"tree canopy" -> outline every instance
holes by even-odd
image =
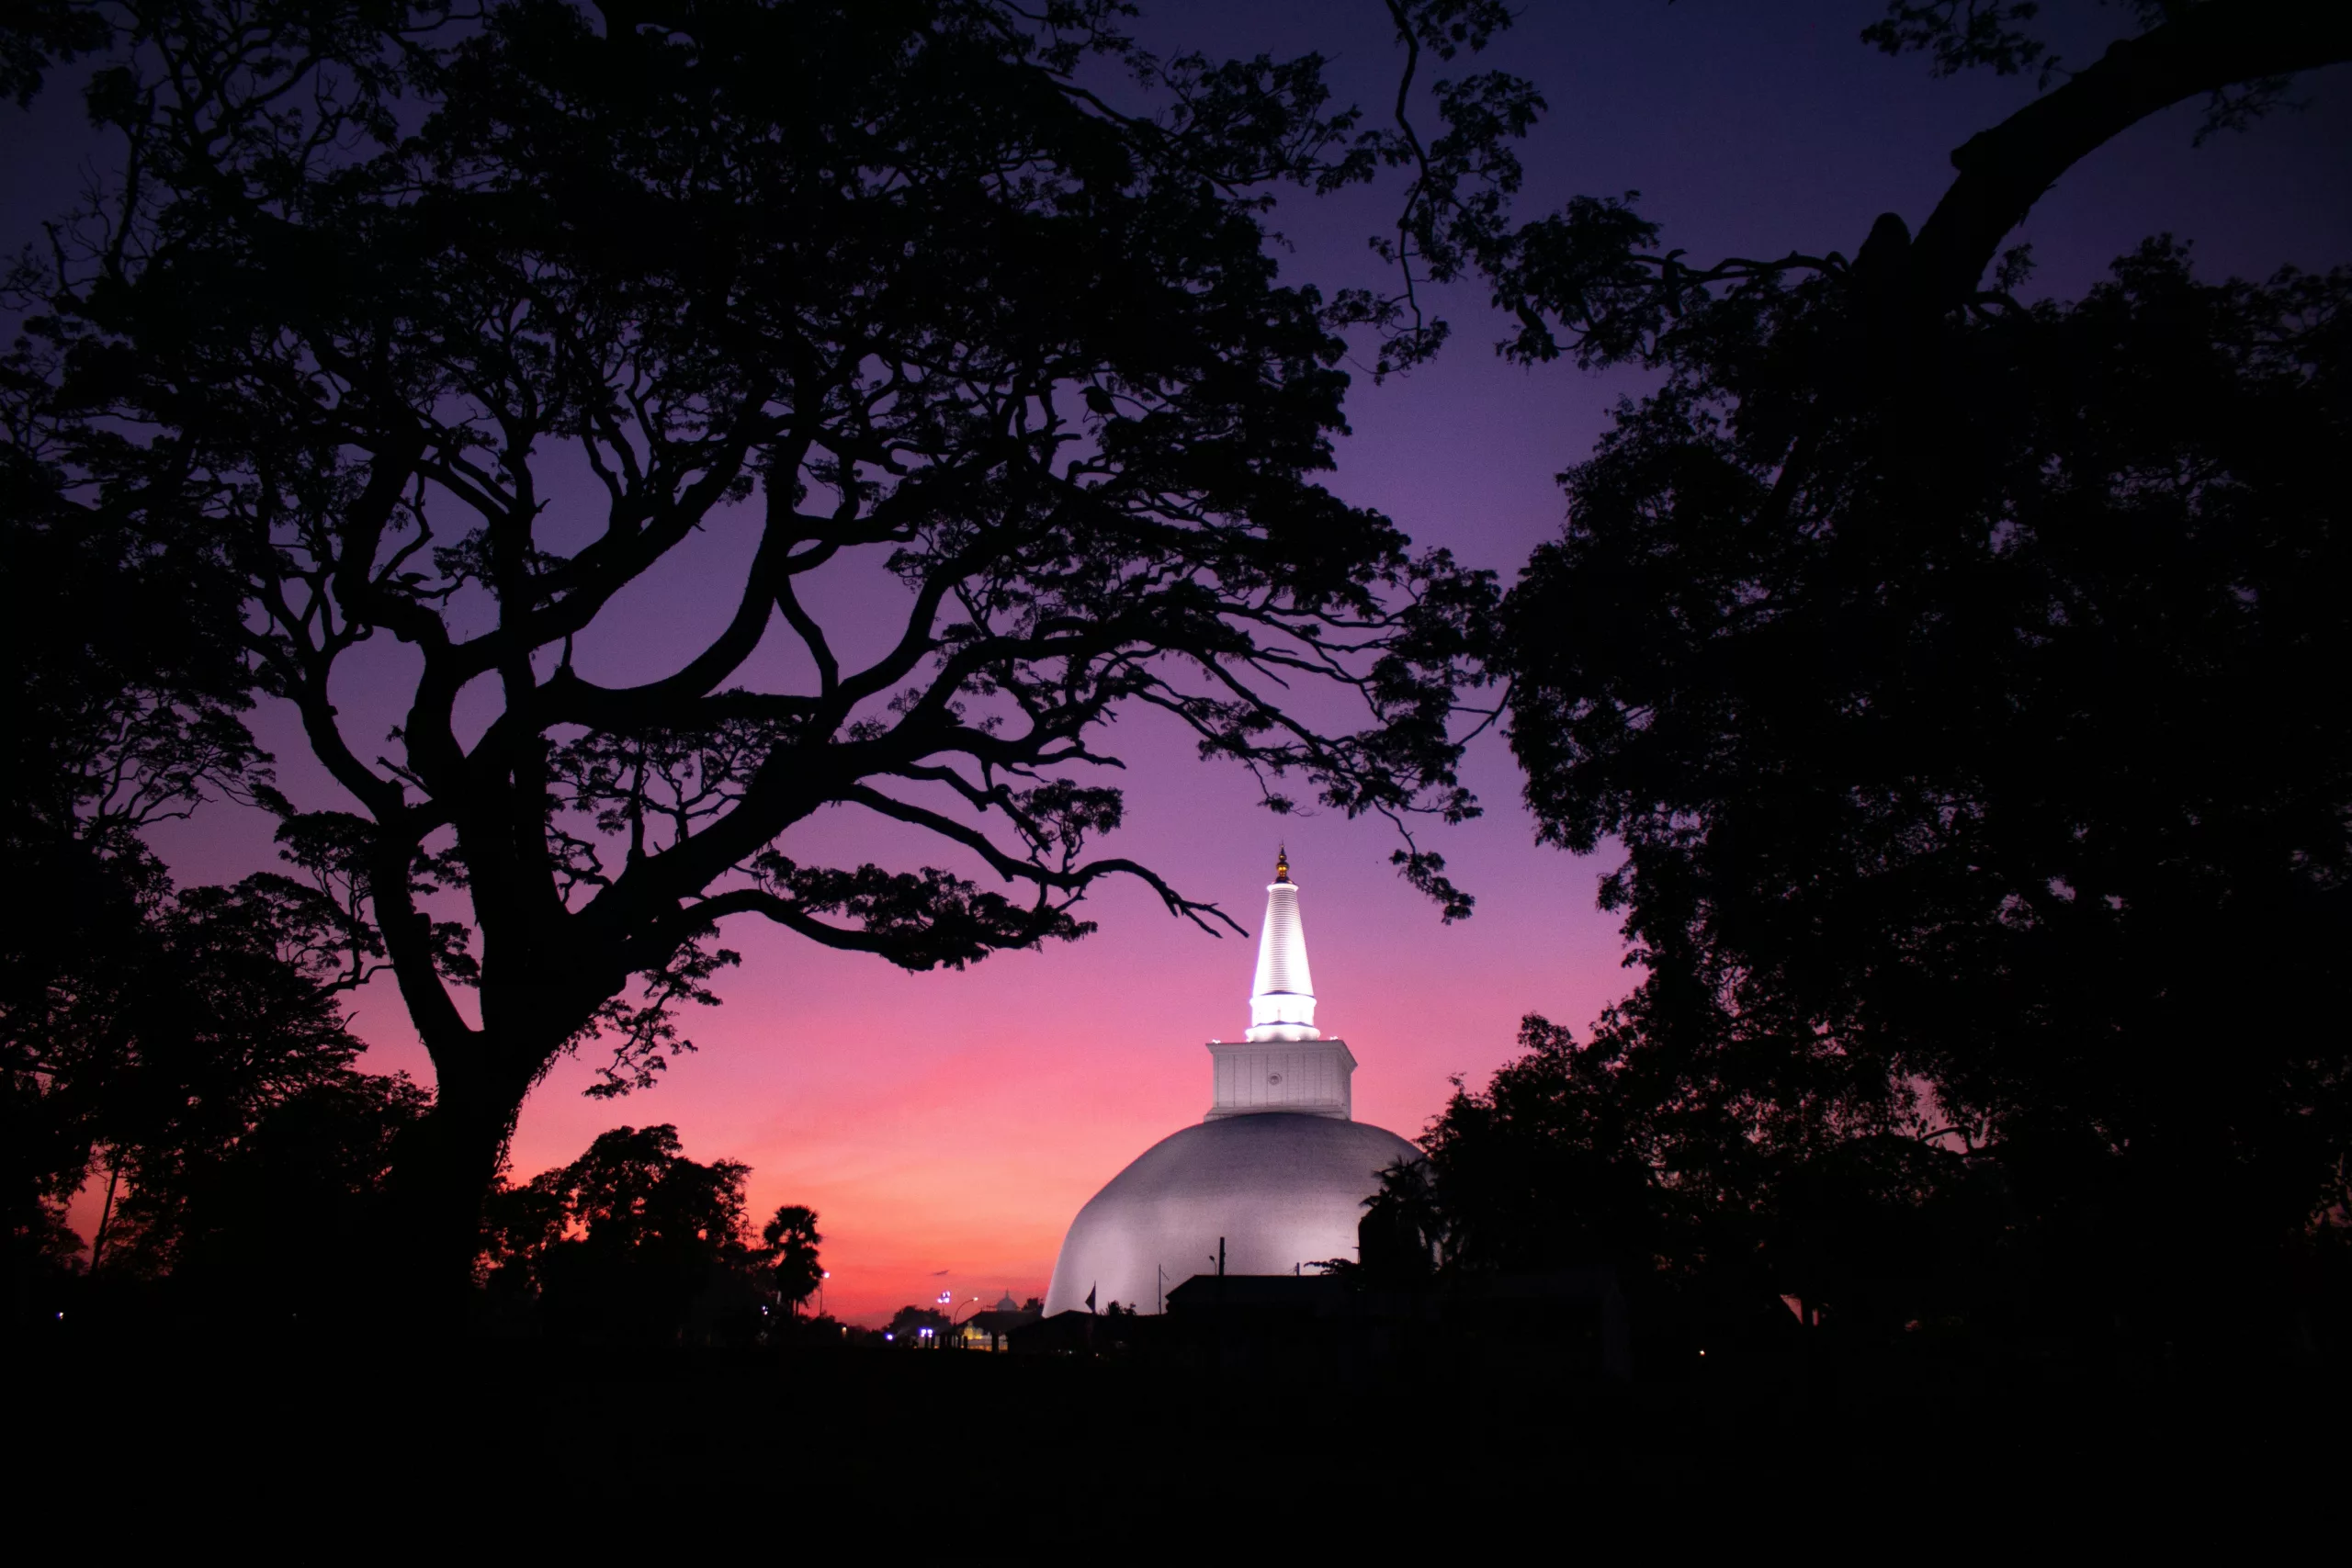
[[[794,1313],[817,1292],[825,1275],[820,1252],[822,1237],[817,1228],[817,1213],[804,1205],[782,1205],[762,1230],[761,1236],[781,1301]]]
[[[1105,875],[1136,876],[1201,924],[1232,923],[1145,865],[1088,849],[1122,818],[1101,737],[1118,712],[1151,708],[1192,730],[1203,753],[1256,769],[1279,810],[1296,774],[1325,806],[1396,821],[1476,810],[1454,774],[1467,643],[1493,588],[1317,484],[1342,421],[1341,322],[1398,323],[1395,309],[1276,283],[1261,192],[1283,180],[1327,189],[1409,155],[1326,105],[1317,61],[1154,59],[1116,31],[1117,7],[935,0],[854,7],[738,0],[658,11],[502,0],[463,18],[431,0],[133,0],[61,12],[106,26],[17,39],[100,56],[89,103],[125,151],[98,202],[15,279],[36,306],[11,372],[29,411],[25,461],[47,475],[62,528],[121,527],[193,555],[229,592],[250,686],[288,702],[356,812],[288,813],[291,846],[349,910],[350,964],[389,964],[435,1067],[435,1100],[411,1182],[444,1278],[453,1277],[517,1105],[557,1055],[602,1038],[613,1090],[646,1084],[684,1044],[676,1010],[712,998],[721,921],[757,915],[817,942],[922,969],[1085,933],[1077,904]],[[697,538],[728,540],[741,562],[701,650],[658,672],[615,655],[626,591]],[[788,830],[835,806],[930,836],[1007,890],[942,867],[812,864],[789,850]],[[357,731],[337,694],[360,649],[389,638],[409,650],[407,710],[389,737]],[[897,629],[845,626],[826,584],[860,566],[896,583]],[[1489,6],[1400,9],[1406,36],[1449,53]],[[1360,698],[1359,728],[1310,721],[1298,682]],[[1455,916],[1469,905],[1409,839],[1399,865]],[[1083,84],[1104,69],[1126,80],[1125,107]]]
[[[576,4],[560,0],[51,0],[0,18],[0,87],[26,101],[67,61],[119,152],[91,198],[9,275],[24,333],[0,367],[0,483],[17,667],[0,825],[11,869],[53,896],[12,916],[0,976],[17,1251],[56,1250],[58,1205],[98,1147],[143,1166],[135,1235],[193,1250],[276,1141],[357,1174],[390,1164],[412,1263],[454,1295],[522,1100],[564,1053],[606,1049],[601,1093],[652,1084],[729,964],[720,927],[743,917],[915,970],[1085,935],[1089,891],[1128,876],[1204,930],[1238,927],[1158,871],[1102,848],[1124,817],[1111,725],[1144,714],[1258,776],[1265,799],[1394,822],[1400,871],[1452,919],[1471,907],[1411,828],[1477,811],[1456,767],[1496,675],[1543,837],[1626,856],[1605,886],[1646,976],[1584,1043],[1531,1019],[1522,1059],[1443,1112],[1427,1172],[1400,1168],[1367,1222],[1397,1259],[1511,1269],[1589,1252],[1823,1291],[1884,1322],[1949,1285],[1926,1258],[1962,1233],[2120,1280],[2186,1247],[2269,1280],[2347,1212],[2347,1168],[2346,548],[2324,463],[2345,446],[2346,271],[2213,283],[2157,238],[2078,300],[2025,303],[2031,257],[2003,244],[2058,177],[2152,113],[2203,98],[2206,134],[2257,120],[2297,72],[2352,58],[2352,12],[2266,0],[2122,6],[2135,29],[2079,70],[2056,59],[2027,4],[1894,0],[1864,40],[1951,71],[2041,72],[2042,96],[1954,152],[1952,184],[1917,227],[1889,212],[1852,248],[1692,261],[1627,192],[1519,220],[1512,143],[1544,106],[1533,85],[1497,71],[1436,82],[1432,135],[1408,113],[1422,69],[1483,49],[1511,18],[1491,0],[1391,0],[1404,73],[1386,124],[1329,102],[1321,60],[1151,55],[1111,0]],[[1376,374],[1412,369],[1447,339],[1426,287],[1477,276],[1508,319],[1507,357],[1640,367],[1657,378],[1566,479],[1569,517],[1510,592],[1327,491],[1351,328],[1377,340]],[[747,1257],[739,1167],[695,1165],[659,1127],[611,1133],[571,1167],[495,1196],[502,1269],[638,1270],[640,1326],[673,1322],[690,1273]],[[1276,193],[1329,193],[1392,169],[1405,180],[1383,291],[1283,284],[1265,225]],[[225,888],[173,890],[141,830],[223,795],[277,812],[287,867]],[[435,1066],[434,1094],[353,1079],[333,995],[389,969]],[[685,561],[719,584],[697,643],[664,664],[641,650],[631,600]],[[345,801],[286,799],[243,720],[256,695],[289,703]],[[837,807],[949,863],[820,863],[801,829]],[[786,1209],[766,1237],[786,1297],[816,1269],[815,1215]],[[401,686],[390,733],[353,691],[391,670]],[[1873,1251],[1918,1264],[1891,1294],[1855,1262]]]
[[[2211,93],[2218,127],[2277,101],[2274,74],[2346,57],[2343,17],[2294,6],[2143,6],[2148,28],[1953,155],[1960,175],[1917,238],[1890,213],[1856,253],[1686,265],[1627,200],[1581,200],[1516,232],[1495,274],[1525,330],[1511,353],[1642,362],[1663,378],[1565,478],[1569,518],[1510,594],[1497,658],[1511,672],[1510,737],[1544,838],[1581,853],[1618,841],[1625,860],[1603,886],[1648,976],[1579,1052],[1546,1024],[1488,1091],[1457,1100],[1438,1126],[1439,1175],[1508,1241],[1555,1250],[1564,1235],[1614,1254],[1814,1272],[1836,1251],[1798,1213],[1959,1213],[1990,1182],[2001,1200],[1974,1213],[2040,1275],[2045,1301],[2097,1299],[2153,1333],[2169,1310],[2151,1284],[2165,1258],[2209,1258],[2238,1284],[2237,1311],[2271,1312],[2301,1268],[2295,1256],[2346,1213],[2352,1066],[2343,1049],[2352,754],[2346,750],[2346,540],[2329,465],[2345,440],[2348,270],[2213,284],[2195,277],[2185,244],[2151,240],[2080,300],[2019,303],[2029,256],[1981,276],[2005,235],[2056,174],[2156,107]],[[1874,42],[1935,50],[1940,68],[2035,64],[2028,7],[1894,6]],[[1532,1191],[1561,1208],[1536,1224]]]
[[[601,1343],[675,1343],[682,1334],[747,1344],[761,1331],[780,1246],[774,1236],[762,1247],[752,1238],[743,1190],[751,1168],[724,1158],[703,1164],[685,1156],[674,1124],[620,1126],[598,1135],[578,1159],[492,1192],[486,1208],[485,1246],[478,1263],[486,1275],[492,1309],[562,1339]],[[814,1213],[788,1206],[782,1213],[808,1216],[806,1237],[783,1236],[785,1258],[799,1258],[791,1243],[803,1239],[807,1264],[815,1266]]]
[[[0,623],[16,688],[0,713],[0,867],[15,893],[0,911],[0,1150],[4,1150],[11,1308],[28,1308],[84,1244],[91,1270],[211,1277],[202,1292],[220,1296],[227,1270],[191,1260],[235,1249],[282,1284],[305,1246],[334,1252],[333,1226],[302,1218],[370,1185],[289,1127],[365,1103],[359,1121],[388,1126],[417,1110],[412,1090],[352,1071],[358,1050],[339,1004],[348,915],[313,881],[266,871],[231,886],[178,886],[144,840],[149,829],[225,797],[251,802],[269,796],[270,764],[243,724],[252,699],[238,645],[236,598],[201,546],[81,513],[61,491],[42,445],[39,389],[20,380],[0,388],[0,412],[16,438],[0,446]],[[63,1213],[96,1161],[104,1192],[93,1233],[74,1236]],[[273,1210],[235,1196],[260,1161],[300,1192]],[[362,1217],[345,1213],[341,1229],[365,1230]],[[303,1149],[323,1161],[296,1172]]]

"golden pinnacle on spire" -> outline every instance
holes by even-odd
[[[1278,855],[1274,879],[1277,884],[1284,884],[1290,881],[1286,853],[1286,847],[1278,847]]]

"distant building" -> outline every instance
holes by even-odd
[[[1040,1314],[1034,1305],[1024,1309],[1008,1291],[992,1308],[974,1314],[960,1328],[963,1348],[999,1351],[1008,1348],[1011,1333],[1015,1328],[1038,1321]]]
[[[1363,1202],[1378,1188],[1378,1170],[1420,1153],[1396,1134],[1351,1120],[1351,1075],[1357,1064],[1343,1040],[1325,1038],[1314,1024],[1317,1006],[1299,913],[1298,894],[1283,853],[1270,885],[1245,1040],[1212,1043],[1214,1100],[1205,1118],[1147,1149],[1081,1209],[1067,1234],[1045,1303],[1046,1315],[1119,1303],[1150,1315],[1165,1311],[1165,1292],[1199,1274],[1291,1275],[1324,1259],[1354,1258]]]

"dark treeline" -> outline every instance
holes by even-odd
[[[1515,741],[1544,835],[1577,850],[1613,835],[1628,853],[1606,888],[1649,976],[1583,1046],[1531,1020],[1528,1059],[1447,1112],[1431,1148],[1448,1182],[1469,1194],[1465,1256],[1507,1249],[1513,1164],[1555,1135],[1598,1163],[1572,1227],[1728,1279],[1749,1272],[1879,1333],[1920,1321],[2238,1353],[2345,1333],[2346,1160],[2352,1143],[2346,1048],[2352,623],[2342,591],[2352,559],[2331,469],[2352,433],[2350,272],[2200,284],[2179,246],[2153,242],[2081,300],[1957,320],[1863,400],[1826,412],[1798,379],[1838,319],[1811,284],[1692,313],[1661,354],[1670,378],[1570,474],[1571,527],[1535,558],[1511,599]],[[1806,466],[1793,485],[1776,442],[1808,419]],[[2191,1265],[2216,1288],[2180,1291]]]
[[[750,1168],[729,1159],[702,1164],[683,1156],[675,1127],[617,1128],[598,1136],[578,1159],[518,1185],[501,1184],[489,1201],[481,1275],[485,1325],[492,1332],[542,1334],[560,1339],[656,1346],[678,1342],[742,1346],[779,1341],[797,1330],[830,1327],[802,1323],[801,1313],[823,1279],[815,1212],[786,1204],[753,1236],[748,1222],[743,1188]]]
[[[57,530],[22,443],[0,449],[1,616],[16,681],[0,744],[0,870],[17,893],[0,913],[0,1157],[6,1161],[8,1314],[19,1324],[71,1317],[246,1335],[346,1335],[402,1293],[385,1275],[400,1220],[391,1177],[402,1142],[416,1137],[433,1097],[406,1077],[362,1072],[340,999],[382,955],[356,919],[356,889],[322,824],[291,820],[280,836],[287,867],[225,886],[178,886],[141,838],[144,829],[224,797],[288,809],[241,718],[252,701],[214,563],[104,528]],[[488,1331],[609,1343],[754,1343],[795,1325],[822,1275],[814,1213],[788,1204],[755,1237],[746,1225],[741,1164],[686,1159],[671,1126],[608,1133],[572,1164],[492,1191],[474,1271],[482,1290],[474,1321]],[[88,1235],[68,1228],[65,1203],[88,1182],[101,1201]]]
[[[1493,658],[1510,675],[1510,739],[1544,840],[1583,853],[1614,840],[1626,856],[1603,885],[1646,977],[1584,1038],[1531,1016],[1519,1061],[1454,1098],[1429,1132],[1430,1168],[1393,1174],[1371,1221],[1402,1267],[1481,1270],[1608,1258],[1692,1326],[1790,1311],[1856,1345],[1926,1340],[2002,1355],[2225,1364],[2352,1347],[2352,548],[2333,470],[2352,437],[2352,268],[2219,283],[2198,278],[2187,243],[2152,238],[2080,300],[2019,303],[2032,258],[2014,249],[1981,277],[2007,231],[2066,166],[2157,107],[2210,94],[2206,132],[2242,128],[2279,97],[2273,69],[2346,59],[2352,37],[2340,12],[2145,4],[2143,33],[1953,156],[1961,175],[1916,239],[1890,214],[1855,254],[1688,264],[1627,201],[1587,201],[1488,243],[1480,259],[1523,325],[1510,355],[1645,365],[1662,378],[1565,477],[1569,521],[1510,591]],[[2032,7],[1896,6],[1870,37],[1887,51],[1931,50],[1945,69],[2033,67]]]
[[[398,1278],[458,1312],[486,1201],[522,1100],[559,1057],[599,1047],[615,1094],[653,1084],[725,966],[720,925],[751,918],[918,971],[1087,934],[1078,906],[1103,877],[1134,877],[1204,928],[1235,923],[1141,863],[1089,849],[1122,820],[1105,726],[1125,705],[1153,705],[1192,730],[1204,754],[1253,768],[1277,810],[1301,787],[1348,816],[1462,818],[1460,698],[1488,680],[1467,657],[1496,586],[1318,485],[1342,420],[1347,323],[1396,324],[1394,309],[1278,284],[1264,223],[1275,188],[1339,189],[1410,160],[1408,139],[1329,103],[1319,61],[1158,59],[1121,31],[1122,6],[944,0],[872,6],[728,0],[648,11],[553,0],[58,0],[0,20],[0,68],[21,98],[71,65],[118,164],[9,276],[22,331],[6,362],[12,503],[28,534],[184,574],[226,655],[209,699],[229,716],[255,692],[289,704],[344,799],[324,810],[262,795],[333,899],[345,973],[386,966],[434,1066],[433,1100],[393,1154]],[[584,678],[574,645],[634,638],[616,603],[706,527],[757,534],[721,630],[679,670],[631,686]],[[779,840],[831,807],[874,816],[985,866],[989,884],[940,865],[802,864]],[[905,588],[906,620],[870,664],[844,664],[810,581],[863,564]],[[396,734],[356,734],[332,694],[362,645],[380,637],[420,661]],[[743,670],[772,627],[807,654],[810,691],[752,690]],[[1446,55],[1491,30],[1490,7],[1437,5],[1413,25]],[[1407,834],[1399,867],[1453,915],[1469,905]],[[500,710],[477,741],[461,738],[460,692]],[[1338,723],[1308,720],[1301,686],[1344,698]],[[1125,83],[1140,118],[1083,84],[1097,72]]]
[[[58,530],[43,516],[42,476],[22,430],[0,453],[0,615],[15,679],[0,752],[0,863],[15,893],[0,916],[1,1158],[6,1158],[10,1310],[62,1311],[52,1288],[86,1246],[86,1269],[126,1280],[168,1277],[232,1308],[266,1296],[290,1311],[348,1295],[368,1238],[384,1228],[378,1204],[391,1143],[420,1114],[427,1097],[408,1080],[359,1074],[336,995],[342,911],[321,882],[269,872],[231,886],[178,887],[144,842],[142,830],[220,796],[266,796],[270,772],[240,719],[252,700],[236,645],[234,609],[198,552],[104,528]],[[64,1226],[64,1202],[94,1176],[106,1195],[93,1235],[76,1237]]]
[[[1657,1323],[1795,1323],[1850,1344],[2132,1363],[2344,1351],[2352,1145],[2352,653],[2337,457],[2349,448],[2347,271],[2203,278],[2188,242],[2154,237],[2078,300],[2037,300],[2011,231],[2070,167],[2154,112],[2202,100],[2208,133],[2259,133],[2297,73],[2352,59],[2352,10],[2268,1],[2118,6],[2107,54],[2060,72],[2022,5],[1894,4],[1865,39],[1939,70],[2047,71],[2050,90],[1963,147],[1935,212],[1774,259],[1692,260],[1625,196],[1520,215],[1515,142],[1544,107],[1538,84],[1465,67],[1512,19],[1484,0],[1396,0],[1406,116],[1378,122],[1329,102],[1321,62],[1150,56],[1114,5],[709,3],[649,9],[498,0],[473,15],[394,0],[58,0],[0,24],[0,82],[27,98],[71,63],[130,169],[10,276],[21,333],[0,381],[11,702],[0,828],[12,899],[0,965],[12,1303],[21,1314],[115,1271],[191,1300],[326,1303],[365,1280],[428,1314],[601,1341],[752,1337],[821,1280],[813,1213],[747,1230],[741,1166],[687,1160],[671,1127],[616,1128],[571,1165],[514,1185],[502,1163],[517,1109],[553,1060],[601,1042],[609,1093],[651,1086],[746,916],[916,970],[1086,934],[1076,906],[1103,876],[1141,877],[1182,917],[1225,919],[1146,866],[1085,848],[1122,819],[1093,747],[1122,705],[1157,705],[1220,758],[1351,817],[1475,813],[1454,770],[1471,731],[1501,717],[1545,842],[1625,854],[1605,884],[1643,978],[1583,1035],[1530,1018],[1520,1059],[1452,1100],[1365,1218],[1367,1274],[1612,1263]],[[1565,528],[1505,586],[1325,491],[1351,335],[1393,374],[1444,350],[1435,288],[1490,294],[1518,362],[1640,366],[1656,378],[1566,479]],[[729,626],[676,674],[625,689],[583,679],[571,651],[627,586],[739,504],[762,517]],[[1266,195],[1403,181],[1385,291],[1286,287],[1267,259]],[[142,830],[222,797],[277,813],[285,866],[226,887],[175,887]],[[844,671],[796,581],[863,547],[884,548],[914,608],[891,653]],[[939,868],[801,865],[777,841],[824,807],[863,810],[978,857],[1012,894]],[[356,1072],[340,997],[383,969],[392,974],[435,1071],[432,1089]],[[339,659],[376,636],[408,644],[421,671],[393,737],[348,735],[329,694]],[[303,810],[279,794],[243,717],[261,695],[288,702],[354,809]],[[546,532],[541,454],[564,448],[597,479],[588,526]],[[816,689],[785,695],[730,685],[774,625],[808,652]],[[1471,903],[1409,833],[1396,864],[1452,919]],[[1361,728],[1309,724],[1284,681],[1361,699]],[[98,1235],[71,1236],[62,1205],[94,1179],[110,1194]],[[469,747],[455,720],[459,691],[493,694],[497,713]]]

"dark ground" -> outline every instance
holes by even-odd
[[[865,1558],[1025,1556],[1086,1540],[1088,1559],[1159,1559],[1238,1537],[1300,1548],[1368,1537],[1446,1542],[1471,1554],[1538,1530],[1553,1540],[1759,1531],[1758,1541],[1896,1537],[1975,1551],[2087,1529],[2097,1536],[2220,1527],[2244,1550],[2299,1519],[2334,1517],[2346,1492],[2344,1384],[2316,1372],[1904,1380],[1815,1367],[1800,1378],[1735,1373],[1628,1387],[1432,1370],[1351,1385],[1107,1360],[877,1350],[594,1351],[539,1346],[237,1347],[216,1340],[96,1349],[62,1335],[17,1347],[8,1423],[17,1440],[15,1517],[78,1522],[107,1540],[154,1529],[187,1542],[310,1537],[313,1527],[470,1540],[594,1529],[772,1543],[783,1557]]]

